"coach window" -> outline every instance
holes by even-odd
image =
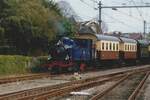
[[[124,50],[126,51],[126,43],[124,46]]]
[[[115,43],[113,43],[113,49],[115,52]]]
[[[108,50],[108,43],[106,43],[106,50]]]
[[[127,44],[125,46],[126,48],[126,52],[127,50]]]
[[[129,43],[128,46],[128,52],[130,48],[129,47]]]
[[[136,45],[134,45],[134,49],[136,52]]]
[[[135,52],[137,49],[137,45],[135,45]]]
[[[110,47],[109,48],[112,52],[112,43],[110,43],[110,46],[109,44]]]
[[[116,44],[116,51],[118,51],[119,47],[118,49],[118,44]]]
[[[126,43],[124,46],[124,51],[126,51]]]
[[[135,50],[137,50],[137,45],[135,45]]]
[[[104,42],[102,42],[102,50],[104,50]]]

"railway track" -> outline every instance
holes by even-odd
[[[138,97],[141,90],[149,76],[150,72],[147,72],[143,78],[135,89],[132,93],[128,99],[129,100],[136,100],[137,96]]]
[[[8,77],[0,78],[0,84],[4,84],[14,82],[20,81],[29,80],[37,79],[45,77],[50,77],[50,74],[44,73],[40,73],[42,74],[34,74],[26,75],[18,76]]]
[[[96,94],[91,97],[90,100],[98,100],[102,98],[107,95],[110,91],[116,87],[122,82],[126,80],[129,76],[128,74],[127,76],[125,76],[122,78],[117,82],[113,85],[109,87],[109,88],[102,92]],[[148,70],[147,73],[146,71],[144,76],[135,89],[128,98],[128,100],[136,100],[136,99],[139,95],[140,91],[144,85],[144,84],[146,81],[150,73]]]
[[[33,79],[39,79],[44,77],[55,77],[55,76],[60,76],[65,74],[59,74],[59,75],[52,75],[48,73],[40,73],[40,74],[21,75],[21,76],[0,77],[0,84],[12,83],[11,82],[18,82],[18,81],[33,80]],[[70,75],[70,73],[65,75]],[[87,72],[91,72],[89,70]],[[96,72],[97,70],[92,72]],[[98,70],[99,71],[99,70]]]
[[[126,78],[131,74],[139,73],[140,72],[144,72],[148,70],[150,70],[150,68],[138,68],[140,69],[136,69],[127,71],[123,71],[119,72],[106,75],[99,76],[85,79],[82,80],[69,82],[61,84],[50,86],[37,88],[21,91],[13,93],[6,94],[2,95],[0,95],[0,100],[13,100],[11,99],[20,100],[33,100],[31,99],[38,100],[45,100],[50,97],[50,98],[58,96],[62,96],[67,95],[71,92],[74,91],[79,91],[85,89],[86,89],[103,84],[106,82],[113,80],[119,79],[123,77]]]

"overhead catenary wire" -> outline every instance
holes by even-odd
[[[141,3],[145,3],[143,2],[145,1],[141,0]]]
[[[95,3],[100,3],[96,0],[90,0]]]
[[[136,7],[138,12],[143,21],[147,18],[145,18],[142,16],[143,15],[141,11],[141,10],[138,9],[138,7]],[[130,0],[130,3],[131,2],[136,6],[136,4],[134,0]],[[143,0],[139,0],[142,2],[140,3],[146,4]],[[150,17],[148,14],[147,17]],[[148,5],[147,4],[147,6],[148,6]],[[147,24],[147,21],[146,22]],[[128,1],[129,1],[129,0],[128,0]]]
[[[134,3],[134,4],[139,14],[142,19],[143,22],[144,20],[144,19],[141,12],[138,8],[139,7],[136,7],[136,3],[132,0],[130,2]],[[90,6],[90,5],[83,0],[79,0],[88,6],[94,9],[95,11],[95,7]],[[139,18],[132,16],[129,15],[121,12],[119,11],[117,11],[127,16],[129,16],[135,18],[140,21],[141,21]],[[92,1],[95,3],[98,3],[98,1],[94,0],[89,0]],[[108,7],[104,7],[102,8],[106,8]],[[128,0],[128,1],[129,1],[130,0]]]
[[[129,28],[132,28],[133,30],[133,28],[137,30],[138,28],[125,23],[125,22],[119,20],[105,13],[103,13],[106,17],[110,18],[116,21]]]
[[[80,17],[84,17],[82,16],[89,18],[91,20],[93,20],[97,18],[95,17],[89,16],[85,15],[87,16],[83,15],[78,16]]]
[[[115,9],[120,8],[136,8],[141,18],[141,20],[145,21],[143,15],[142,17],[142,12],[137,8],[141,8],[146,7],[144,8],[150,7],[149,5],[144,5],[136,6],[136,2],[135,4],[134,0],[132,0],[132,2],[134,5],[135,6],[130,5],[132,6],[125,6],[127,5],[123,6],[103,6],[100,8],[110,8],[108,9],[112,8],[110,9],[117,8]],[[81,1],[85,4],[94,9],[95,10],[96,10],[95,7],[93,7],[89,4],[83,0],[79,0]],[[94,2],[97,3],[97,1],[95,0],[89,0]],[[136,18],[137,20],[141,22],[139,18]],[[122,25],[124,22],[122,23],[121,21]],[[123,14],[126,15],[128,14]],[[128,0],[128,1],[129,1],[130,0]],[[133,16],[132,15],[132,17],[133,17]],[[131,17],[130,16],[130,18],[131,18]]]
[[[124,12],[119,11],[121,10],[117,10],[115,11],[124,15],[134,19],[140,21],[140,22],[143,21],[142,19],[134,16],[132,16]]]
[[[83,0],[80,0],[81,2],[94,9],[94,7],[87,3]]]
[[[144,17],[142,16],[142,12],[140,11],[138,7],[136,7],[136,8],[139,14],[143,21],[144,21]],[[134,0],[131,0],[132,3],[136,6],[136,4]]]

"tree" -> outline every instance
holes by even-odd
[[[63,17],[62,17],[59,9],[56,4],[52,1],[46,0],[1,0],[0,3],[0,27],[1,27],[0,31],[3,31],[0,33],[4,33],[4,37],[10,40],[11,41],[13,41],[13,45],[17,47],[19,50],[21,55],[22,54],[27,55],[32,53],[40,50],[44,52],[46,49],[48,45],[48,42],[52,40],[57,36],[59,29],[60,28],[56,27],[57,23],[60,23],[63,19]],[[63,24],[62,27],[64,27]]]

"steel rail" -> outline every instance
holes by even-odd
[[[0,77],[0,84],[4,84],[14,82],[20,81],[29,80],[38,79],[43,77],[47,77],[52,76],[50,77],[60,76],[58,75],[53,75],[45,73],[40,73],[42,74],[32,74],[28,75],[16,76],[4,77]],[[61,73],[60,75],[62,75]],[[68,75],[68,74],[67,73],[67,75]],[[69,75],[70,75],[70,74],[69,73]]]
[[[0,95],[0,100],[13,98],[17,99],[26,97],[30,97],[31,96],[32,97],[34,95],[43,94],[49,91],[50,91],[62,88],[66,86],[68,86],[80,84],[91,81],[96,80],[100,78],[105,78],[114,76],[120,74],[125,74],[122,72],[118,72],[120,73],[114,73],[106,75],[98,76],[97,76],[93,78],[94,77],[90,78],[81,80],[69,82],[61,84],[49,86],[37,88],[27,90],[21,91],[16,92],[2,95]]]
[[[40,73],[42,74],[34,74],[26,75],[18,76],[8,77],[0,78],[0,84],[4,84],[14,82],[20,81],[29,80],[38,79],[44,77],[50,77],[50,74],[44,73]]]
[[[31,96],[32,97],[22,98],[18,100],[26,100],[30,99],[39,100],[44,100],[48,98],[51,98],[61,96],[68,95],[70,92],[75,91],[79,91],[85,89],[87,89],[93,87],[98,86],[105,83],[106,82],[111,81],[118,78],[125,76],[123,75],[119,75],[121,76],[117,76],[111,77],[107,79],[99,80],[95,80],[88,82],[83,83],[70,86],[62,87],[64,88],[57,89],[53,91],[52,89],[52,91],[48,91],[48,92],[43,94]]]
[[[128,100],[136,100],[137,97],[140,91],[144,85],[149,76],[150,72],[147,72],[143,79],[141,80],[139,84],[129,97]]]
[[[121,83],[128,78],[131,74],[129,75],[130,74],[127,75],[122,78],[117,82],[113,85],[104,91],[95,95],[91,98],[89,99],[92,100],[97,100],[101,98],[113,89]]]
[[[2,95],[0,95],[0,100],[4,100],[15,99],[15,100],[21,98],[23,98],[21,99],[23,100],[24,97],[25,98],[30,97],[34,97],[36,94],[37,98],[38,96],[40,97],[41,93],[43,97],[44,93],[45,95],[46,96],[42,98],[48,98],[46,97],[50,95],[46,95],[46,93],[50,92],[51,91],[55,92],[54,91],[56,92],[52,94],[54,95],[54,94],[58,92],[59,96],[60,94],[59,89],[61,88],[63,91],[61,91],[62,95],[64,91],[73,91],[74,89],[81,90],[81,85],[80,87],[79,85],[90,81],[91,83],[94,80],[96,80],[100,78],[102,78],[111,77],[115,75],[128,73],[131,72],[137,73],[142,71],[146,71],[150,69],[149,67],[147,68],[140,68],[129,70],[117,72],[105,75],[93,77],[77,81],[74,81],[61,84],[50,86],[43,87],[31,89],[27,90],[21,91],[16,92]],[[101,82],[102,84],[102,80],[100,81],[99,79],[99,82],[92,83],[95,84],[99,83]],[[66,86],[70,86],[68,90],[66,88]],[[75,87],[70,88],[72,84],[72,86],[74,85]],[[86,84],[87,87],[90,84]],[[83,89],[84,87],[84,86],[82,87]],[[24,99],[25,100],[26,100],[28,99]],[[67,93],[69,93],[67,92],[65,92]]]
[[[109,87],[109,88],[102,92],[95,95],[91,98],[89,99],[92,100],[97,100],[101,98],[113,89],[125,80],[130,76],[128,75],[124,77],[117,82],[113,85]],[[132,99],[133,97],[134,98],[135,94],[133,94],[131,98],[131,99],[128,99],[129,100],[136,100],[134,99]],[[143,73],[145,71],[140,71]],[[134,73],[130,74],[132,75],[136,73]],[[137,93],[137,89],[136,92],[134,93]],[[148,77],[147,74],[146,77]],[[135,72],[137,73],[139,72]],[[145,81],[145,78],[144,79]],[[141,82],[141,84],[142,84],[142,83]]]
[[[68,86],[66,87],[65,85],[65,87],[50,91],[36,95],[31,96],[24,98],[18,99],[21,100],[26,100],[30,99],[39,100],[44,100],[48,98],[48,97],[52,98],[53,97],[63,96],[68,94],[73,91],[77,91],[90,88],[96,86],[100,85],[108,81],[114,80],[114,79],[118,77],[112,77],[111,75],[110,79],[108,79],[104,80],[106,79],[98,81],[97,80],[93,82],[83,83],[83,81],[81,85],[76,84],[78,85],[74,84],[73,88],[72,86]],[[147,71],[147,69],[143,70],[139,69],[141,70],[137,70],[130,73],[137,73],[145,71]],[[127,71],[126,74],[128,74]],[[125,75],[121,76],[122,77]]]

